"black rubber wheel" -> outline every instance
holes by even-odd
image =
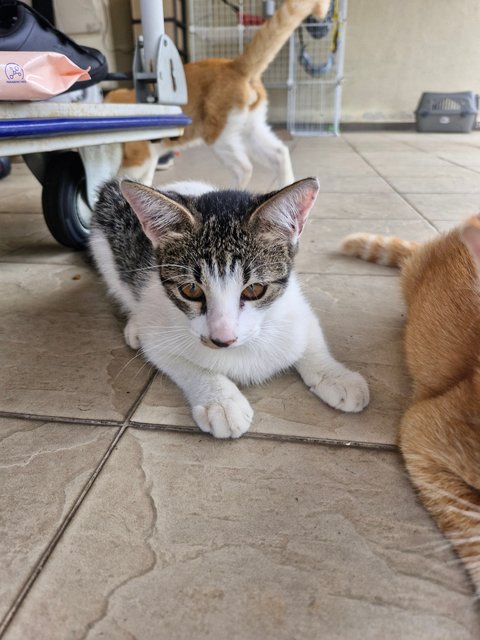
[[[11,162],[9,157],[1,156],[0,157],[0,179],[2,179],[8,176],[11,172]]]
[[[42,195],[42,205],[45,221],[53,237],[62,245],[76,249],[85,249],[87,244],[91,211],[87,203],[85,170],[81,158],[78,153],[70,151],[52,155],[46,166]]]

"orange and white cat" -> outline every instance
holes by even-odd
[[[146,184],[152,184],[155,169],[159,156],[169,149],[177,149],[202,141],[209,145],[221,160],[235,175],[237,188],[246,188],[253,173],[253,160],[275,171],[276,185],[279,189],[294,181],[294,177],[288,147],[279,140],[267,124],[267,94],[261,80],[261,76],[299,24],[311,13],[320,19],[327,14],[331,0],[286,0],[271,18],[260,27],[241,55],[234,59],[212,58],[184,65],[188,92],[188,102],[182,109],[192,120],[192,124],[186,127],[183,136],[179,139],[154,142],[130,142],[125,144],[121,173]],[[111,92],[106,96],[105,102],[130,103],[136,102],[134,90],[119,89]]]
[[[394,238],[364,234],[355,234],[346,238],[342,245],[342,253],[378,263],[401,267],[403,292],[408,310],[405,339],[407,365],[414,382],[414,401],[401,421],[399,443],[409,475],[423,503],[462,559],[480,596],[480,216],[475,216],[454,230],[423,245],[407,242]]]

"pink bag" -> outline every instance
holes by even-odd
[[[43,100],[62,93],[71,87],[76,82],[90,79],[89,71],[90,67],[86,70],[81,69],[65,55],[53,52],[34,52],[20,51],[8,52],[0,51],[0,101]]]

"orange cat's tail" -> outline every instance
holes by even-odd
[[[363,233],[356,233],[348,236],[343,240],[340,249],[341,253],[368,261],[384,265],[396,267],[401,266],[402,262],[411,255],[420,244],[419,243],[406,241],[392,236],[386,236]]]
[[[478,398],[479,384],[465,381],[442,396],[416,403],[403,417],[400,428],[400,446],[410,478],[424,504],[442,531],[447,537],[464,564],[480,597],[480,477],[478,473],[480,466],[480,447],[478,441],[478,401],[472,411],[472,394]]]
[[[250,78],[260,77],[270,64],[290,36],[305,18],[312,14],[319,18],[326,17],[330,4],[330,0],[285,0],[272,17],[261,26],[242,54],[233,61],[233,66],[241,73]]]

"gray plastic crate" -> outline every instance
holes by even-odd
[[[422,95],[415,113],[417,132],[449,132],[466,133],[472,130],[475,126],[478,107],[478,96],[473,92],[441,93],[424,92]]]

